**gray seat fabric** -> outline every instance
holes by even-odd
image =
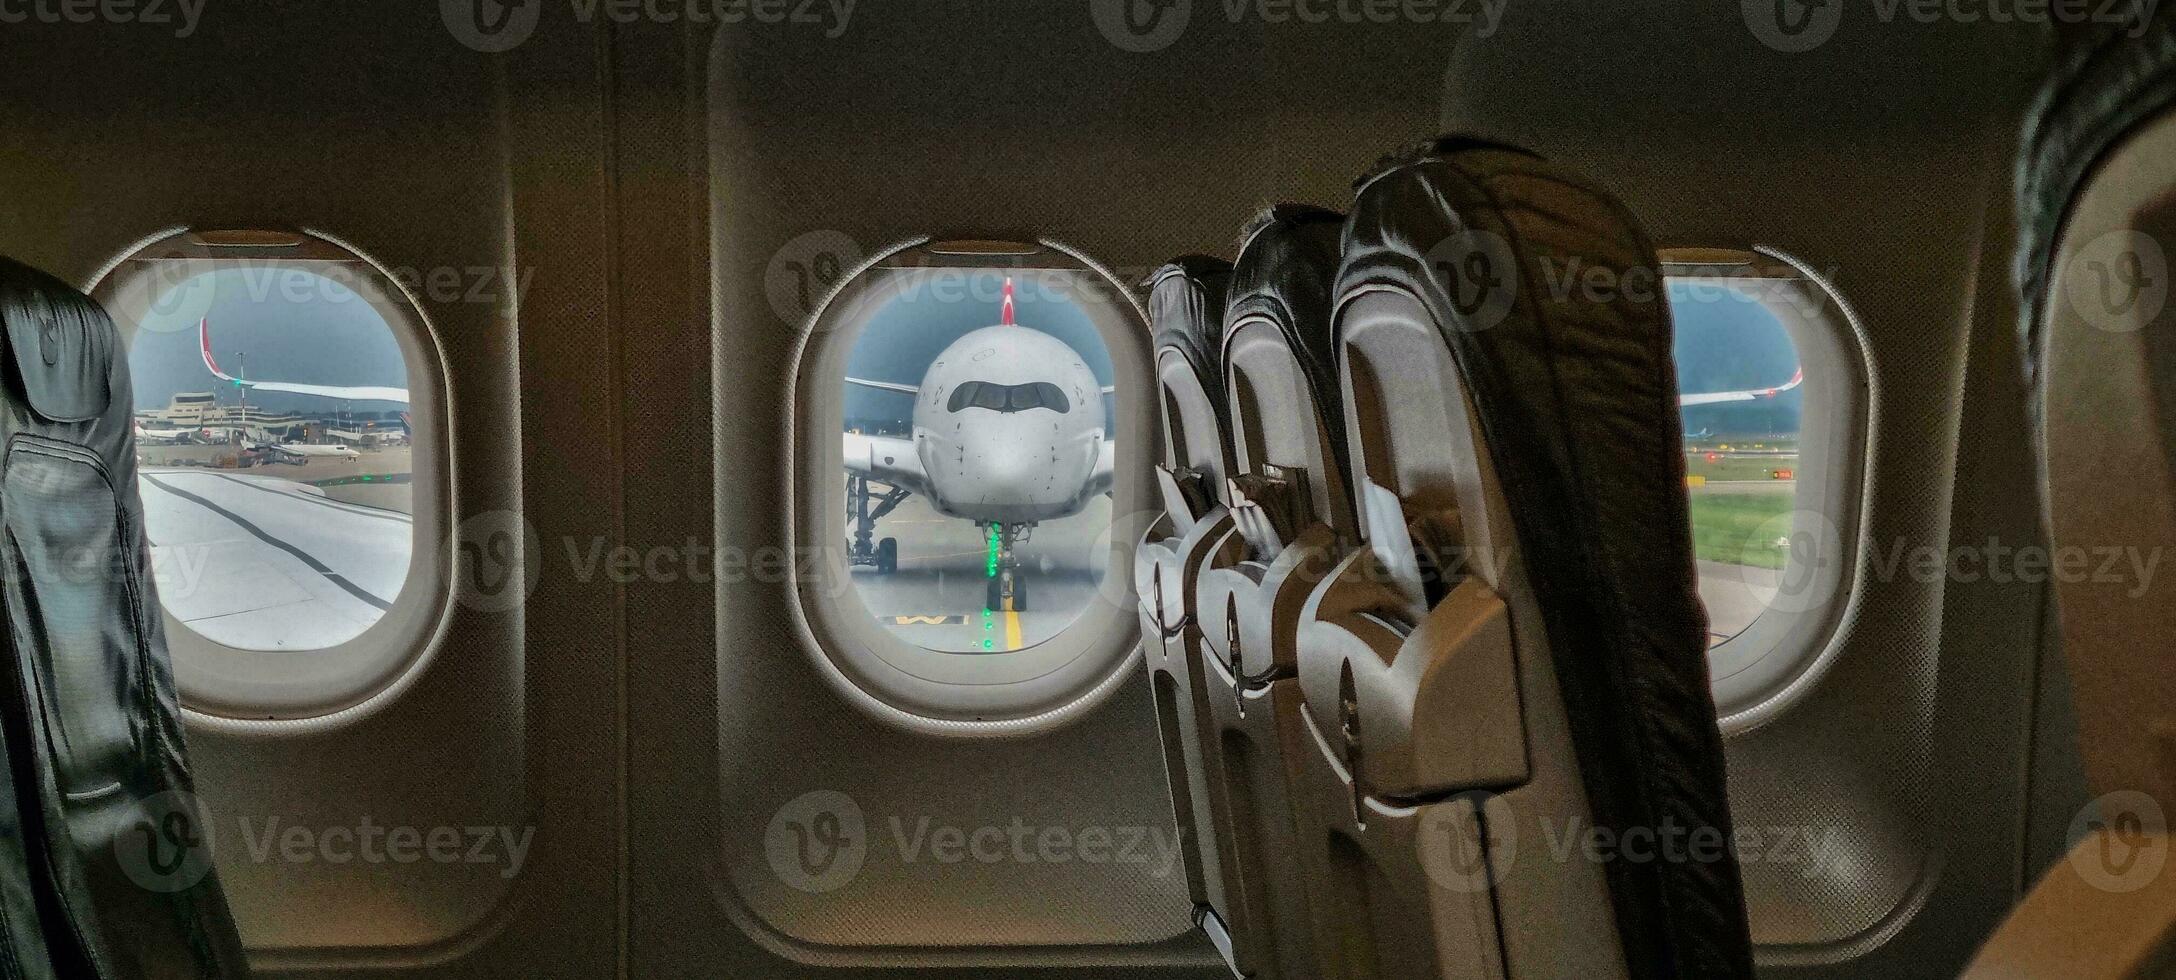
[[[6,388],[0,407],[6,455],[0,462],[0,522],[7,573],[0,587],[5,609],[10,672],[0,687],[0,737],[5,739],[12,806],[0,810],[7,846],[0,854],[0,890],[8,941],[5,976],[35,978],[227,978],[247,975],[241,947],[210,859],[208,828],[197,807],[143,525],[126,354],[114,325],[99,305],[51,276],[0,258],[0,322],[4,322]]]

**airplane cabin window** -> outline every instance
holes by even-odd
[[[185,700],[198,710],[249,718],[309,717],[351,706],[378,689],[419,650],[443,603],[416,575],[436,569],[422,543],[441,540],[442,512],[432,358],[421,315],[398,280],[330,241],[295,233],[185,232],[149,244],[117,263],[96,287],[128,342],[145,532]]]
[[[1016,252],[947,252],[942,245],[920,244],[880,260],[846,283],[820,312],[803,353],[802,386],[836,397],[798,403],[811,445],[799,465],[822,505],[801,519],[804,541],[841,558],[823,563],[832,581],[801,589],[822,652],[865,693],[912,716],[1009,724],[1036,717],[1107,687],[1124,654],[1133,612],[1121,554],[1141,529],[1114,526],[1114,516],[1145,511],[1147,493],[1123,480],[1125,434],[1148,416],[1121,395],[1121,378],[1146,371],[1145,326],[1129,292],[1105,272],[1051,245],[1019,245]]]
[[[1690,514],[1703,595],[1708,610],[1711,646],[1737,637],[1767,606],[1791,554],[1790,520],[1797,503],[1803,374],[1796,348],[1782,322],[1753,291],[1741,285],[1683,280],[1668,284],[1673,319]]]
[[[1711,679],[1726,732],[1753,724],[1784,707],[1825,660],[1859,588],[1859,530],[1875,391],[1857,322],[1848,305],[1818,274],[1779,252],[1676,248],[1662,253],[1667,295],[1673,319],[1689,511],[1701,596],[1709,617]]]

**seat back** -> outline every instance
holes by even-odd
[[[1232,471],[1232,450],[1228,432],[1219,353],[1222,320],[1231,274],[1231,264],[1208,256],[1184,256],[1161,266],[1146,282],[1157,378],[1163,423],[1163,479],[1166,508],[1182,535],[1204,514],[1223,505],[1224,482]]]
[[[1233,436],[1234,486],[1227,490],[1253,554],[1259,559],[1275,555],[1310,527],[1320,525],[1341,538],[1353,531],[1351,501],[1343,472],[1343,439],[1327,321],[1330,279],[1334,274],[1341,215],[1323,209],[1281,204],[1258,215],[1244,235],[1225,320],[1221,356]]]
[[[1229,813],[1232,863],[1240,901],[1255,928],[1237,939],[1258,977],[1312,977],[1317,969],[1301,868],[1289,858],[1296,843],[1286,761],[1297,730],[1295,652],[1300,609],[1352,533],[1329,351],[1327,298],[1335,268],[1341,215],[1320,209],[1285,204],[1262,213],[1248,226],[1235,266],[1219,351],[1232,432],[1233,471],[1225,489],[1234,514],[1236,559],[1204,570],[1195,588],[1203,638],[1203,676]]]
[[[1656,290],[1550,291],[1567,268],[1620,277],[1658,269],[1655,250],[1614,199],[1521,150],[1447,137],[1390,160],[1362,183],[1346,231],[1334,318],[1346,438],[1365,546],[1346,556],[1310,606],[1300,637],[1301,717],[1310,750],[1300,763],[1301,835],[1330,977],[1750,977],[1750,937],[1730,839],[1721,739],[1707,682],[1705,620],[1695,589],[1668,309]]]
[[[0,401],[5,457],[0,459],[0,546],[7,564],[0,591],[5,610],[9,672],[0,686],[0,738],[5,740],[14,805],[3,812],[22,823],[0,854],[0,891],[15,962],[29,975],[73,978],[242,977],[247,966],[210,858],[209,835],[196,804],[138,495],[130,381],[122,341],[104,309],[66,284],[28,267],[0,258],[0,321],[4,321],[6,393]],[[42,937],[26,935],[24,923],[42,923]]]
[[[1246,930],[1245,911],[1230,900],[1238,887],[1228,879],[1228,811],[1221,781],[1211,780],[1222,768],[1209,728],[1195,587],[1202,569],[1236,562],[1239,543],[1222,496],[1230,455],[1217,351],[1231,265],[1215,258],[1188,255],[1161,266],[1145,283],[1154,342],[1163,454],[1156,474],[1164,502],[1164,515],[1148,528],[1135,554],[1136,595],[1140,597],[1144,654],[1149,665],[1161,744],[1196,921],[1239,969],[1232,933]]]
[[[2148,24],[2108,24],[2076,29],[2028,124],[2019,188],[2021,345],[2034,389],[2047,524],[2056,569],[2071,561],[2094,573],[2051,575],[2085,778],[2096,798],[2075,824],[2082,832],[2066,859],[2050,867],[1978,956],[1967,977],[2164,976],[2176,973],[2176,868],[2169,867],[2168,811],[2176,797],[2176,580],[2147,573],[2100,574],[2105,567],[2144,569],[2176,548],[2176,310],[2169,307],[2169,249],[2176,244],[2176,16],[2161,8]]]

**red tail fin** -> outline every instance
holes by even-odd
[[[1012,279],[1008,277],[1004,280],[1002,296],[1001,319],[1001,325],[1015,325],[1015,314],[1014,291]]]

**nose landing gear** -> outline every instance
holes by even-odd
[[[986,608],[994,612],[1011,611],[1018,612],[1027,611],[1027,587],[1015,551],[1016,546],[1026,541],[1034,524],[995,523],[986,526],[989,553],[986,589]]]

